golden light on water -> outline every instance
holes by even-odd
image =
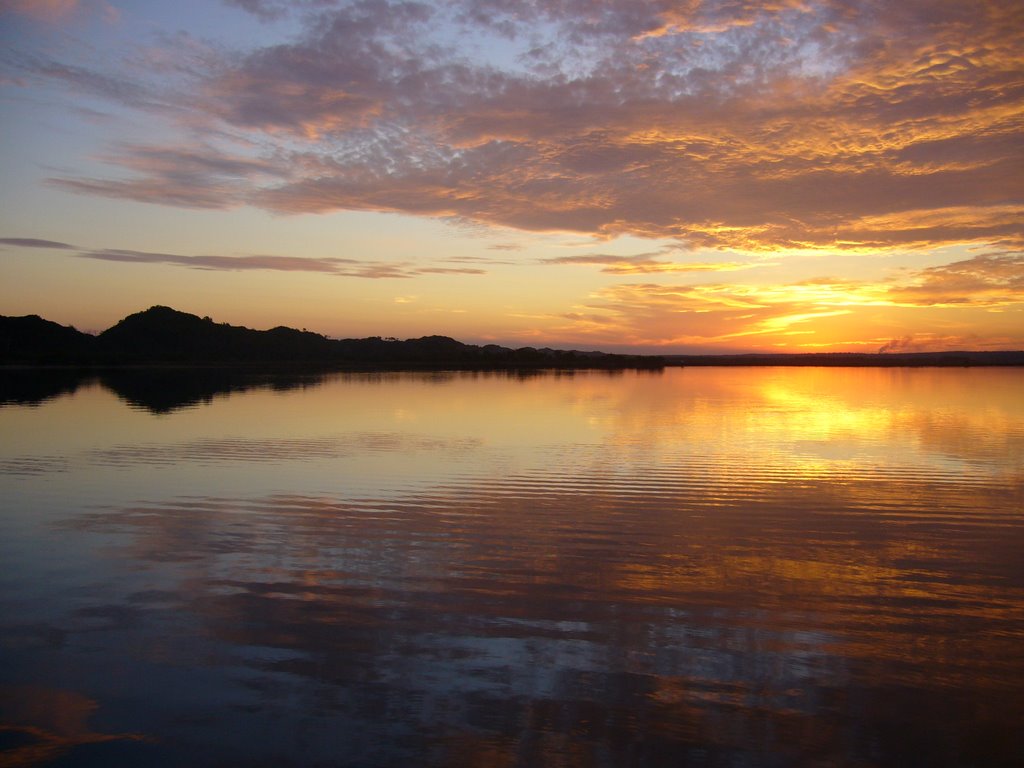
[[[123,371],[29,405],[0,407],[0,427],[27,437],[0,445],[0,478],[10,507],[0,519],[6,569],[0,595],[1,652],[24,679],[74,693],[68,740],[43,715],[3,709],[3,724],[38,742],[29,764],[61,752],[175,759],[201,744],[214,761],[239,765],[298,749],[286,734],[301,732],[303,754],[337,755],[337,741],[376,756],[369,764],[424,763],[423,755],[486,755],[499,762],[543,762],[550,748],[570,765],[592,764],[600,754],[634,754],[655,739],[662,758],[724,750],[799,762],[804,757],[898,763],[910,750],[943,767],[1014,754],[1023,602],[1019,563],[1024,462],[1024,405],[1016,369],[708,368],[642,372],[547,374],[363,374],[229,381],[166,370],[155,380]]]

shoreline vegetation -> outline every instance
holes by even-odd
[[[609,370],[641,369],[658,370],[668,366],[844,366],[848,367],[1001,366],[1024,366],[1024,351],[980,351],[686,355],[636,355],[526,347],[515,349],[494,345],[467,345],[446,336],[430,336],[405,341],[392,338],[332,339],[317,333],[280,326],[264,331],[226,324],[161,306],[130,315],[96,336],[31,315],[19,317],[0,316],[0,366],[11,368],[37,367],[82,369],[219,367],[273,372],[495,370],[586,369]]]

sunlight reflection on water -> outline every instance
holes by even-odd
[[[614,376],[338,375],[292,387],[265,381],[171,388],[152,399],[136,384],[125,408],[113,383],[88,382],[38,402],[24,396],[0,410],[3,572],[0,576],[1,682],[10,691],[48,691],[46,702],[75,702],[72,738],[54,739],[56,716],[7,696],[0,753],[29,765],[62,759],[107,765],[583,765],[1010,764],[1024,757],[1019,713],[1024,710],[1024,403],[1018,370],[690,369]]]

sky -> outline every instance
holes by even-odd
[[[156,303],[254,329],[286,325],[336,337],[449,335],[466,342],[667,353],[1024,349],[1024,5],[1017,0],[462,0],[403,2],[384,0],[0,0],[0,315],[34,314],[93,333]]]

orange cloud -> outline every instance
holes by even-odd
[[[665,261],[661,252],[653,254],[642,254],[630,256],[599,254],[592,254],[564,256],[545,259],[541,262],[545,264],[561,265],[568,264],[600,266],[601,272],[620,275],[637,274],[704,272],[729,272],[749,269],[760,266],[765,266],[765,262],[744,263],[738,262],[702,262],[692,263]]]
[[[674,238],[690,246],[757,252],[798,249],[863,252],[1024,239],[1021,224],[1024,12],[1016,0],[959,3],[846,0],[705,3],[566,0],[544,3],[510,0],[506,3],[361,3],[323,10],[293,39],[229,55],[181,56],[179,87],[161,89],[150,73],[28,57],[19,59],[18,73],[144,110],[180,131],[182,142],[161,147],[115,147],[106,158],[129,176],[64,175],[56,182],[71,191],[195,208],[251,205],[282,213],[370,210],[449,218],[527,230]],[[267,21],[289,10],[277,0],[236,0],[233,4]],[[483,40],[516,54],[500,60],[478,53]],[[622,274],[679,270],[635,263],[619,265]],[[158,154],[193,159],[183,168],[155,160]],[[262,167],[232,165],[241,157]]]
[[[716,345],[724,350],[744,343],[758,347],[834,347],[838,344],[876,348],[891,343],[891,339],[873,338],[867,328],[884,327],[878,312],[919,312],[938,308],[972,312],[1011,311],[1024,312],[1024,256],[1012,253],[979,255],[974,258],[906,273],[879,283],[824,278],[772,286],[732,284],[668,285],[649,283],[615,285],[596,292],[588,302],[561,316],[555,332],[567,337],[589,339],[596,343],[616,343],[657,346],[676,345]],[[990,329],[989,338],[975,333],[915,333],[913,344],[918,349],[991,346],[997,348],[1024,348],[1024,333]],[[970,320],[981,328],[986,327],[973,316]],[[953,328],[954,321],[947,319],[947,327]]]
[[[994,254],[977,256],[971,259],[929,268],[919,272],[909,284],[893,287],[887,291],[886,297],[894,303],[913,306],[978,306],[994,308],[1024,303],[1024,254]]]

